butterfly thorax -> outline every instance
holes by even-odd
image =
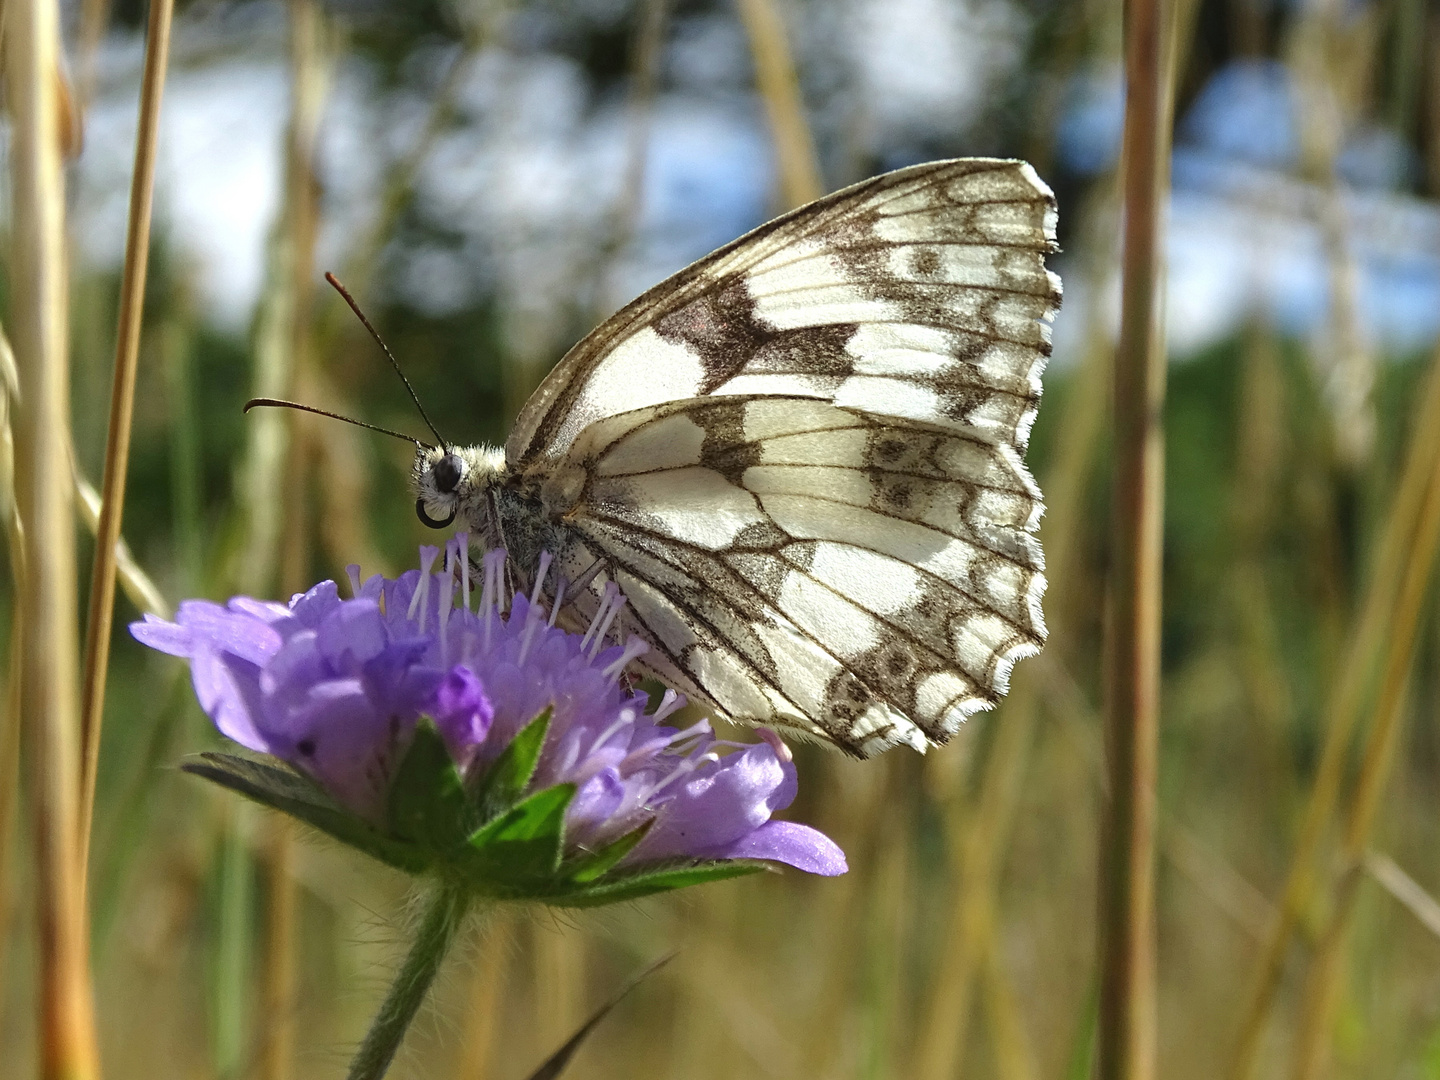
[[[511,470],[502,449],[482,445],[443,449],[423,448],[417,452],[411,478],[417,495],[416,510],[422,522],[438,529],[457,522],[471,530],[486,548],[506,547],[515,566],[527,577],[535,570],[542,550],[562,558],[569,550],[574,538],[562,519],[580,491],[558,481],[571,470],[558,470],[548,474],[543,484],[533,476]]]

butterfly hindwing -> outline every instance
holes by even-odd
[[[1043,265],[1054,244],[1054,202],[1044,183],[1022,162],[974,159],[915,166],[854,186],[768,224],[664,282],[606,321],[565,357],[524,408],[506,448],[507,462],[521,482],[541,491],[577,540],[575,564],[595,556],[606,568],[580,606],[588,609],[606,578],[625,591],[637,629],[654,647],[648,663],[657,676],[737,719],[790,726],[865,756],[901,742],[920,748],[947,738],[967,714],[992,705],[1004,691],[1012,664],[1042,644],[1043,561],[1036,536],[1042,500],[1022,461],[1038,399],[1060,282]]]
[[[964,716],[997,700],[1013,662],[1043,642],[1043,560],[1033,532],[1040,508],[1039,493],[1014,454],[971,435],[878,417],[813,399],[753,396],[691,399],[619,414],[590,427],[571,448],[587,479],[566,520],[626,593],[641,631],[655,649],[654,673],[706,697],[731,716],[787,725],[866,754],[901,741],[920,747],[951,735]]]

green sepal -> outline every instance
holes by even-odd
[[[463,855],[456,858],[457,867],[481,890],[497,895],[539,895],[554,888],[563,850],[564,815],[577,789],[574,783],[566,783],[547,788],[530,796],[484,825],[471,836]]]
[[[575,884],[588,885],[607,873],[646,836],[655,822],[653,818],[623,836],[593,852],[586,852],[569,862],[562,870],[562,876]]]
[[[665,891],[772,870],[768,863],[756,860],[723,860],[705,862],[664,865],[611,875],[590,886],[545,898],[553,906],[588,907],[635,899]]]
[[[422,717],[416,727],[413,739],[392,780],[389,792],[387,814],[390,829],[396,836],[437,852],[445,852],[465,843],[474,823],[461,776],[439,731],[431,719]]]
[[[434,865],[430,853],[417,846],[389,837],[354,814],[336,804],[308,779],[292,771],[231,754],[207,752],[180,764],[183,771],[202,777],[297,819],[338,840],[400,870],[418,874],[428,870]]]
[[[488,822],[505,813],[520,802],[523,793],[533,776],[545,741],[553,710],[549,706],[518,732],[480,779],[474,795],[474,802],[478,809],[477,821]]]

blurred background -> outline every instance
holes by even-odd
[[[407,445],[323,420],[239,411],[248,396],[275,393],[418,434],[421,422],[383,358],[319,275],[334,269],[370,312],[448,440],[497,442],[544,371],[586,330],[644,288],[793,204],[879,172],[937,156],[1025,156],[1058,193],[1065,297],[1030,460],[1048,495],[1049,648],[1018,668],[1011,697],[940,751],[860,763],[801,747],[801,797],[789,815],[826,829],[848,852],[852,872],[837,881],[768,874],[600,912],[494,911],[449,965],[393,1076],[521,1079],[643,963],[674,947],[680,956],[626,1000],[584,1048],[568,1074],[578,1078],[1088,1077],[1096,1017],[1095,898],[1102,750],[1097,716],[1108,491],[1108,371],[1118,313],[1118,164],[1123,106],[1119,0],[197,0],[179,5],[165,106],[126,533],[135,561],[119,622],[187,596],[284,595],[357,561],[369,572],[407,569],[425,535],[410,508]],[[1246,1026],[1258,1029],[1253,1075],[1286,1076],[1301,1037],[1323,1041],[1333,1077],[1440,1077],[1440,620],[1426,603],[1392,740],[1375,749],[1388,604],[1378,585],[1402,480],[1440,327],[1440,8],[1428,0],[1177,0],[1175,134],[1166,254],[1169,376],[1159,902],[1161,1076],[1228,1076]],[[327,1077],[341,1074],[406,939],[407,882],[175,770],[181,756],[217,745],[180,664],[141,650],[120,627],[115,634],[91,876],[98,1009],[108,1077]],[[69,170],[75,452],[82,476],[100,476],[145,20],[139,0],[79,0],[64,7],[71,90],[85,138]],[[32,862],[13,747],[0,784],[0,1078],[34,1073]],[[1313,876],[1259,1012],[1252,995],[1303,821],[1320,815]],[[1335,1007],[1308,1036],[1306,980],[1318,955],[1335,960]],[[1311,797],[1326,752],[1337,766],[1333,815]],[[1355,903],[1338,943],[1325,937],[1347,888]],[[1373,821],[1352,824],[1360,789],[1379,797]],[[1379,635],[1355,644],[1367,602]],[[1334,701],[1345,675],[1355,684],[1348,712]]]

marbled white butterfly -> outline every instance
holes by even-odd
[[[662,681],[736,720],[784,726],[865,757],[902,742],[920,750],[946,740],[968,714],[994,705],[1007,688],[1009,669],[1043,643],[1043,556],[1035,532],[1044,506],[1022,459],[1038,403],[1060,283],[1042,257],[1055,249],[1055,198],[1027,163],[964,158],[906,168],[849,187],[766,224],[661,283],[604,322],[564,357],[525,405],[504,448],[423,448],[414,465],[418,514],[437,529],[460,519],[491,545],[508,547],[521,574],[535,574],[546,551],[569,582],[589,582],[564,598],[588,621],[612,581],[628,600],[625,625],[652,646],[640,663]]]

